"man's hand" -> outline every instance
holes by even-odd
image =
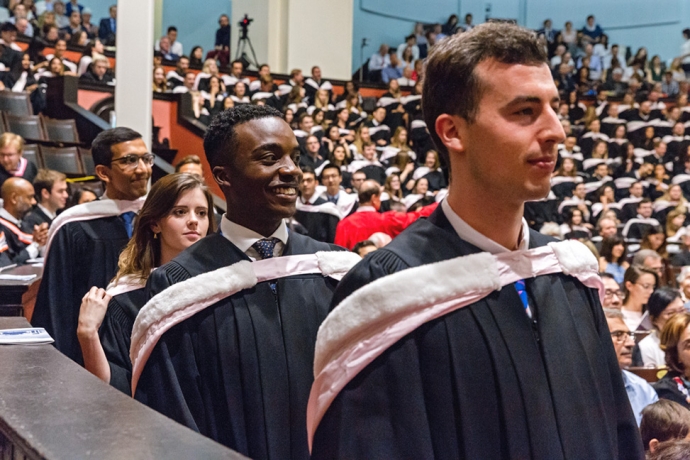
[[[39,246],[43,246],[47,243],[48,235],[48,224],[44,222],[44,223],[34,226],[33,235],[33,241],[37,243]]]

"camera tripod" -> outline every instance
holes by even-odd
[[[259,64],[252,43],[247,33],[248,31],[246,27],[244,27],[239,38],[236,53],[235,60],[240,59],[241,57],[245,59],[249,64],[254,65],[258,70]],[[253,58],[253,61],[250,61],[247,57],[245,51],[247,44]]]

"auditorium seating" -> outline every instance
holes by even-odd
[[[84,168],[78,147],[55,147],[39,146],[39,150],[42,161],[45,168],[62,172],[68,175],[77,176],[84,174]]]
[[[24,149],[23,156],[30,161],[31,161],[39,168],[43,168],[43,162],[41,158],[40,154],[38,150],[38,145],[34,144],[25,144]]]
[[[33,115],[33,111],[29,95],[25,93],[17,93],[10,91],[0,91],[0,111],[11,113],[18,116],[24,116]]]
[[[5,112],[3,114],[6,130],[21,136],[27,141],[44,141],[48,140],[42,120],[41,116],[33,115],[16,115]]]
[[[74,143],[79,143],[80,141],[75,120],[63,120],[44,118],[43,120],[47,136],[49,140],[57,142]]]

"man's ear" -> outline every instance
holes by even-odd
[[[50,192],[46,189],[42,189],[41,192],[40,201],[47,200],[50,198]]]
[[[658,439],[654,438],[655,439],[651,439],[649,443],[649,452],[653,454],[656,451],[658,447],[659,443]]]
[[[230,187],[231,185],[230,179],[228,173],[227,168],[222,166],[215,166],[212,170],[213,176],[215,181],[221,188],[226,187]]]
[[[437,117],[435,124],[435,129],[443,144],[447,149],[449,151],[463,152],[465,149],[465,140],[461,134],[467,123],[465,119],[456,115],[442,114]]]
[[[110,168],[107,167],[103,165],[96,165],[95,167],[95,171],[96,175],[99,179],[107,184],[110,182]]]

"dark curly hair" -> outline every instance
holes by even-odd
[[[206,156],[211,168],[218,166],[229,166],[229,162],[232,158],[237,145],[235,126],[257,119],[274,117],[284,119],[280,111],[268,106],[260,106],[249,104],[242,104],[222,112],[215,116],[208,128],[204,140],[204,148]]]

